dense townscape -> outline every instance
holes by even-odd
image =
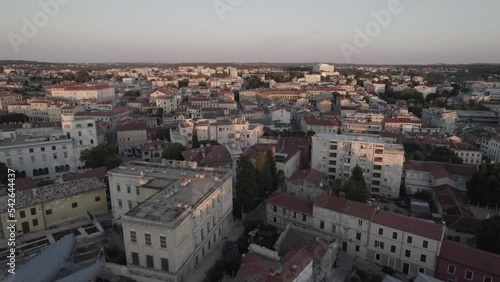
[[[70,64],[27,61],[0,61],[0,276],[0,280],[10,279],[15,256],[15,281],[210,281],[260,282],[267,281],[500,281],[500,66],[492,64],[446,65],[334,65],[330,63],[292,64]]]

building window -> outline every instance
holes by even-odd
[[[380,241],[375,240],[374,244],[375,242],[375,247],[380,247],[378,248],[384,249],[384,243]]]
[[[418,270],[418,272],[425,274],[425,269],[421,267],[419,267]]]
[[[426,261],[426,255],[422,254],[421,253],[420,260],[420,261],[425,263]]]
[[[381,228],[379,228],[378,233],[379,235],[383,235],[383,229]]]
[[[51,215],[52,214],[52,210],[51,209],[47,209],[46,211],[46,215]]]
[[[130,238],[131,242],[136,243],[137,241],[137,236],[136,231],[130,231]]]
[[[56,150],[56,146],[52,146],[52,150]]]
[[[359,233],[356,233],[356,240],[361,240],[361,233],[357,232]]]
[[[429,242],[425,240],[423,240],[423,248],[427,248],[426,249],[428,248]]]
[[[116,186],[117,192],[121,192],[121,188],[120,185],[117,184]]]
[[[167,248],[167,241],[165,236],[160,236],[160,247],[163,248]]]
[[[358,220],[358,226],[362,226],[363,221],[362,220]]]
[[[140,195],[140,187],[136,187],[136,194],[139,195]]]
[[[77,202],[73,202],[75,203],[72,203],[72,208],[77,208],[78,207],[78,203]]]
[[[360,246],[358,245],[355,246],[355,251],[358,252],[360,251]]]
[[[145,244],[148,245],[152,245],[151,238],[151,234],[145,233]]]
[[[483,281],[484,282],[493,282],[493,281],[492,277],[486,276],[484,276]]]
[[[165,258],[161,258],[161,270],[164,271],[169,272],[169,266],[168,259]]]
[[[381,255],[378,253],[376,253],[375,256],[375,260],[380,261],[381,259]]]
[[[275,204],[273,207],[273,211],[276,212],[277,212],[277,207]]]
[[[96,196],[98,197],[95,197],[95,202],[99,202],[100,200],[100,196]]]
[[[320,228],[323,229],[324,229],[324,227],[325,223],[322,221],[320,221]]]
[[[120,199],[118,199],[118,204],[119,208],[122,208],[122,200]]]
[[[45,151],[45,147],[41,147],[41,149],[40,147],[41,151]]]
[[[410,236],[407,237],[407,242],[408,244],[412,244],[412,237]]]
[[[30,209],[31,215],[36,215],[36,208],[32,208]]]
[[[463,277],[467,280],[471,280],[469,281],[473,280],[473,272],[468,270],[465,271],[465,276]]]
[[[398,236],[397,232],[393,232],[392,237],[392,238],[396,240],[397,238],[397,234]]]
[[[137,265],[139,265],[139,257],[138,253],[132,252],[131,254],[132,260],[132,264]]]
[[[304,213],[303,215],[303,221],[305,222],[307,218],[307,217]]]
[[[395,245],[391,245],[390,251],[393,253],[397,252],[396,251],[396,246]]]
[[[131,187],[129,186],[127,186],[127,193],[129,193],[130,195],[131,191]]]
[[[133,202],[129,200],[128,203],[128,208],[131,209],[133,208]]]
[[[31,161],[32,163],[36,162],[35,156],[31,156]]]
[[[406,257],[410,257],[411,255],[411,251],[409,250],[405,250],[405,255]]]
[[[38,226],[38,219],[34,219],[32,220],[33,226]]]
[[[34,149],[32,148],[28,150],[30,151],[28,152],[33,153],[34,151]]]
[[[276,223],[277,221],[276,217],[273,217],[273,222]]]

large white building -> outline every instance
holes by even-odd
[[[326,72],[334,72],[334,65],[324,64],[320,63],[318,64],[314,64],[313,67],[313,72],[317,73]]]
[[[404,150],[402,144],[393,144],[378,138],[373,137],[344,135],[332,133],[320,133],[312,136],[311,168],[318,170],[327,174],[330,179],[345,179],[350,177],[353,168],[357,165],[362,169],[371,194],[377,194],[393,198],[398,198],[400,189],[404,159]]]
[[[178,107],[182,101],[182,97],[180,95],[176,94],[171,94],[167,95],[160,95],[156,96],[155,101],[157,109],[158,108],[162,108],[164,111],[164,113],[170,113],[175,111]]]
[[[84,111],[84,107],[66,104],[47,101],[36,101],[36,100],[28,103],[20,104],[12,104],[7,106],[9,113],[17,113],[24,114],[28,116],[31,122],[56,122],[61,121],[61,116],[63,115],[74,114],[78,112]]]
[[[188,275],[214,248],[228,233],[232,225],[232,171],[208,168],[197,168],[195,163],[164,160],[164,164],[152,163],[132,162],[109,171],[110,190],[114,217],[122,224],[127,262],[131,277],[139,281],[186,281]]]
[[[64,84],[48,87],[48,90],[52,97],[61,99],[77,101],[85,99],[110,100],[111,101],[115,100],[115,90],[113,86],[105,85],[90,85]]]
[[[456,126],[456,122],[458,117],[456,111],[443,109],[444,108],[431,108],[427,109],[422,109],[422,120],[432,125],[443,129],[447,133],[454,133]]]
[[[7,106],[13,104],[18,104],[22,103],[22,96],[21,94],[3,91],[0,91],[0,114],[6,114],[8,109]]]
[[[63,174],[69,172],[77,172],[86,169],[84,163],[80,161],[80,153],[85,149],[89,149],[97,145],[97,136],[94,120],[90,118],[80,119],[76,119],[72,116],[63,116],[62,129],[58,128],[49,127],[44,130],[37,128],[31,128],[27,127],[16,130],[4,130],[0,131],[0,158],[10,168],[15,169],[36,180],[53,180],[62,177]]]

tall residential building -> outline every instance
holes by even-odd
[[[324,64],[320,63],[318,64],[314,64],[313,67],[313,72],[319,73],[324,72],[334,72],[334,65]]]
[[[73,153],[74,161],[75,165],[78,170],[86,169],[85,163],[80,160],[80,156],[82,151],[87,149],[91,149],[98,145],[97,138],[97,131],[95,121],[93,117],[85,117],[70,115],[62,115],[62,122],[61,122],[63,131],[66,135],[68,139],[69,137],[73,142]]]
[[[345,179],[350,177],[353,168],[357,165],[362,169],[371,194],[377,194],[393,198],[399,197],[404,158],[404,150],[402,144],[395,144],[385,141],[380,138],[360,136],[343,135],[331,133],[320,133],[312,136],[312,147],[311,168],[318,170],[327,174],[331,180],[336,179]]]
[[[194,162],[164,161],[164,164],[152,163],[132,162],[109,171],[109,179],[114,217],[122,223],[127,262],[132,278],[141,281],[186,281],[186,277],[228,233],[232,225],[232,171],[224,169],[198,168]]]

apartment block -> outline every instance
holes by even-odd
[[[421,220],[379,210],[378,208],[367,204],[350,201],[343,198],[331,196],[324,193],[317,197],[313,201],[299,198],[279,192],[275,192],[267,199],[267,222],[283,229],[287,223],[306,229],[312,228],[317,231],[327,234],[330,238],[339,240],[340,250],[354,256],[360,257],[384,266],[388,266],[409,276],[420,272],[428,275],[433,276],[436,270],[437,258],[446,229],[444,225]]]
[[[422,120],[432,125],[443,129],[447,133],[454,133],[456,126],[457,118],[458,120],[457,112],[452,110],[447,110],[443,108],[431,108],[427,109],[422,109]]]
[[[6,114],[8,111],[8,105],[17,104],[21,104],[22,102],[22,95],[20,94],[9,92],[4,91],[0,91],[0,114]]]
[[[376,194],[388,197],[397,198],[399,195],[404,159],[404,150],[402,145],[390,143],[379,138],[372,137],[344,135],[328,133],[320,133],[312,136],[312,147],[311,168],[318,170],[327,174],[331,180],[336,179],[345,179],[350,177],[353,168],[357,165],[362,169],[371,194]]]
[[[196,167],[196,163],[172,161],[163,164],[132,162],[109,171],[109,178],[114,217],[122,223],[127,262],[132,278],[141,281],[185,281],[186,277],[212,250],[214,246],[226,236],[232,225],[232,174],[231,170],[215,169],[201,169]]]
[[[115,91],[114,87],[107,85],[90,85],[68,84],[62,84],[46,87],[48,92],[52,97],[67,100],[78,101],[86,99],[91,99],[104,100],[115,101]]]

